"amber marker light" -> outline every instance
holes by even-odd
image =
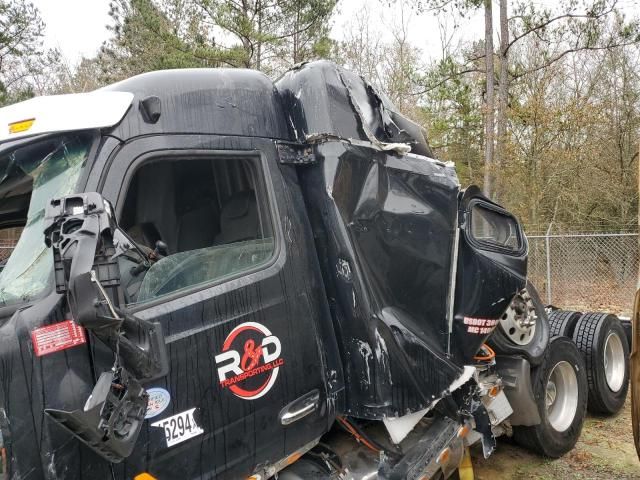
[[[134,480],[157,480],[156,477],[155,477],[150,474],[146,472],[144,472],[139,474],[134,477]]]
[[[35,118],[28,119],[19,121],[8,124],[10,134],[14,134],[24,132],[29,130],[32,126],[35,121]]]
[[[465,438],[468,434],[470,431],[470,427],[467,425],[463,425],[458,429],[457,436],[459,438]]]
[[[437,459],[437,463],[441,465],[446,464],[449,460],[451,451],[449,447],[447,447],[440,453]]]

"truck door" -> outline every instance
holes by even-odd
[[[114,466],[117,478],[132,478],[144,471],[158,478],[244,478],[255,473],[263,475],[288,456],[312,446],[332,423],[334,413],[327,405],[326,357],[318,326],[322,319],[330,321],[322,302],[324,295],[313,251],[307,249],[313,244],[305,219],[294,212],[296,200],[284,186],[272,142],[256,140],[237,151],[219,151],[215,140],[204,141],[202,136],[163,137],[135,140],[122,149],[102,175],[102,195],[114,204],[121,228],[137,243],[153,264],[147,270],[136,264],[135,253],[120,260],[121,279],[128,308],[136,317],[162,324],[170,363],[169,375],[144,384],[150,396],[146,419],[133,454],[122,464]],[[108,367],[97,360],[98,370]]]

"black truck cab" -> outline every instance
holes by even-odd
[[[525,288],[527,243],[516,218],[472,188],[462,191],[452,165],[434,159],[421,128],[396,112],[391,102],[356,75],[325,61],[301,65],[274,82],[256,71],[223,69],[174,70],[144,74],[87,94],[36,99],[0,110],[0,155],[0,228],[23,227],[20,239],[0,276],[0,423],[5,478],[36,479],[125,479],[268,478],[280,470],[284,479],[298,458],[330,454],[318,453],[318,445],[331,445],[337,423],[360,432],[355,421],[382,426],[391,440],[376,461],[379,478],[422,478],[435,468],[445,470],[438,453],[468,428],[477,430],[489,454],[494,440],[473,361],[517,292]],[[427,413],[440,423],[436,433],[409,441],[408,434]]]

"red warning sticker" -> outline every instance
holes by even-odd
[[[86,343],[86,339],[84,329],[70,320],[61,322],[36,329],[31,332],[32,341],[34,346],[35,353],[38,357]]]

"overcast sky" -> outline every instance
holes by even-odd
[[[110,36],[106,26],[110,20],[108,13],[110,0],[31,0],[39,9],[46,25],[44,41],[47,46],[59,49],[64,56],[74,64],[83,56],[93,56],[101,45]],[[369,5],[374,17],[379,16],[381,30],[393,20],[388,10],[378,0],[339,0],[339,13],[334,17],[332,34],[336,38],[340,38],[344,25],[360,12],[365,4]],[[440,49],[440,44],[437,21],[431,15],[418,17],[411,13],[409,33],[411,42],[418,46],[423,52]],[[483,27],[481,15],[474,21],[468,21],[463,31],[481,34]]]
[[[58,48],[67,59],[73,63],[77,62],[81,57],[95,55],[101,44],[110,36],[106,26],[109,22],[109,0],[30,0],[39,8],[43,19],[46,24],[45,37],[45,44],[52,48]],[[439,56],[441,49],[440,35],[437,21],[433,14],[418,16],[410,11],[409,38],[412,44],[418,47],[423,53],[425,60]],[[339,39],[346,24],[367,5],[380,20],[380,29],[384,31],[385,26],[393,23],[394,19],[388,7],[384,7],[380,0],[338,0],[338,14],[334,16],[332,36]],[[482,11],[477,11],[476,14],[464,20],[457,28],[456,41],[461,39],[480,38],[484,28]],[[627,14],[640,14],[639,0],[618,0]],[[535,2],[553,6],[556,0],[539,0]],[[497,2],[495,2],[494,17],[498,14]],[[449,20],[449,29],[454,28]]]
[[[65,57],[74,62],[83,56],[91,56],[96,53],[101,44],[109,35],[106,26],[109,21],[108,11],[109,7],[109,0],[30,0],[37,6],[46,25],[45,34],[45,42],[47,46],[59,49]]]

